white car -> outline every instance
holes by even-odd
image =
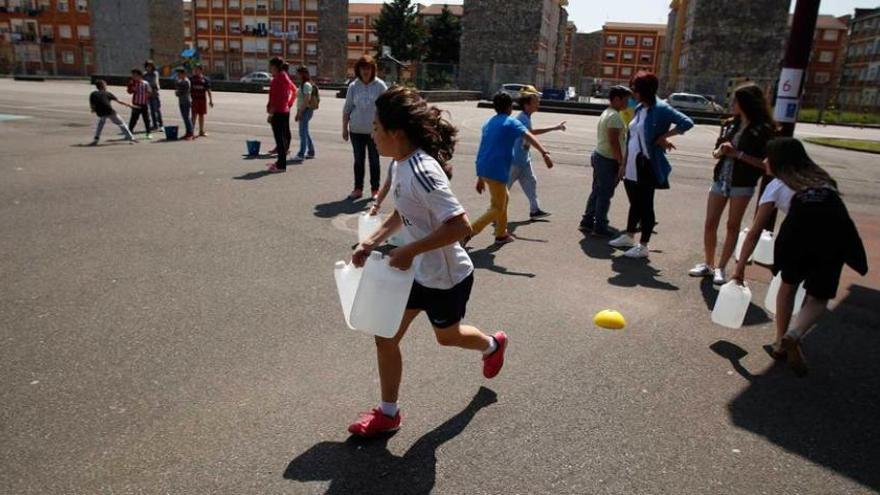
[[[517,100],[522,96],[522,92],[524,88],[531,86],[527,84],[511,83],[507,83],[509,84],[504,84],[500,87],[499,92],[508,94],[513,100]]]
[[[723,113],[724,109],[716,103],[701,95],[684,93],[672,93],[667,99],[667,103],[679,110],[691,110],[716,113]]]
[[[266,72],[251,72],[240,79],[241,82],[250,83],[254,83],[269,84],[271,80],[270,74]]]

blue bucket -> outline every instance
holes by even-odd
[[[246,142],[247,148],[247,152],[248,156],[255,156],[259,155],[261,146],[261,142],[256,140],[247,140]]]
[[[164,131],[166,140],[170,141],[174,141],[178,139],[178,126],[164,126]]]

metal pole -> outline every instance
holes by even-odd
[[[802,92],[805,81],[805,74],[810,58],[820,5],[820,0],[797,0],[790,33],[777,90],[775,109],[775,118],[781,125],[780,136],[793,137],[801,100]]]

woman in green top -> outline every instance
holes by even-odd
[[[300,145],[300,149],[294,160],[298,161],[315,158],[315,148],[309,130],[309,124],[315,110],[315,105],[313,105],[313,94],[317,101],[317,88],[311,81],[309,70],[306,66],[301,66],[297,69],[297,73],[300,79],[300,91],[297,99],[295,121],[298,122]]]

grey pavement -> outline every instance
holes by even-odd
[[[26,83],[0,80],[0,493],[119,493],[680,494],[739,493],[784,494],[871,493],[880,490],[880,334],[880,191],[880,156],[809,146],[807,150],[839,180],[847,203],[866,240],[873,272],[863,279],[848,270],[831,312],[805,341],[811,372],[804,380],[773,363],[761,347],[772,340],[772,318],[756,303],[742,330],[724,329],[709,321],[716,290],[686,273],[701,258],[703,217],[712,164],[709,154],[718,129],[702,126],[674,140],[672,190],[658,193],[658,231],[649,261],[631,261],[576,229],[590,185],[587,155],[595,143],[595,117],[537,114],[536,127],[568,120],[569,132],[542,136],[559,164],[551,171],[538,166],[539,190],[549,221],[527,222],[527,203],[519,189],[513,191],[510,214],[518,241],[500,249],[491,248],[488,233],[473,240],[471,254],[478,268],[467,321],[487,330],[503,329],[512,337],[507,364],[498,379],[483,380],[478,353],[438,347],[426,319],[420,317],[404,341],[403,429],[390,438],[367,442],[348,439],[347,424],[379,399],[372,339],[345,328],[332,277],[333,262],[346,258],[355,239],[355,215],[368,205],[343,200],[352,185],[350,148],[340,138],[341,102],[326,95],[313,123],[318,158],[271,177],[260,173],[267,161],[244,159],[245,139],[272,140],[264,115],[265,95],[218,93],[208,118],[209,136],[191,143],[154,141],[128,146],[108,124],[103,145],[89,149],[94,123],[86,105],[90,86],[77,82]],[[443,104],[461,130],[452,185],[469,211],[479,213],[489,201],[472,190],[480,124],[491,114],[472,103]],[[622,311],[629,325],[619,332],[595,328],[591,316],[606,307]],[[880,138],[880,131],[801,125],[800,134]],[[752,267],[748,273],[756,302],[763,300],[769,278],[766,268]],[[612,224],[623,225],[626,199],[620,189],[612,204]],[[179,121],[171,92],[162,92],[167,124]]]

